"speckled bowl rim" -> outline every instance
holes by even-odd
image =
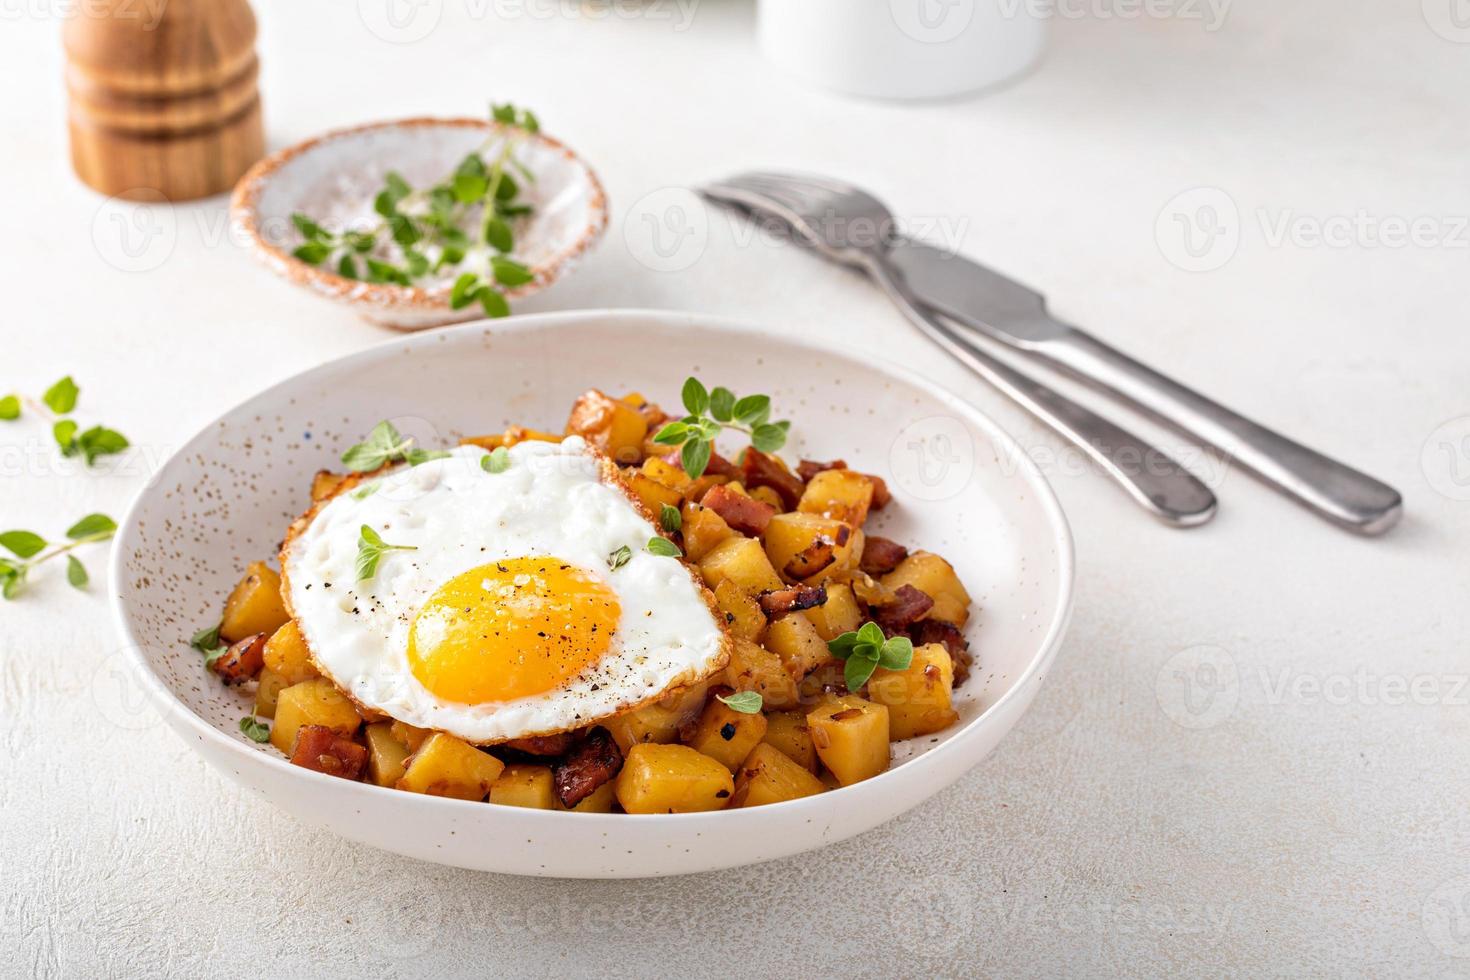
[[[267,766],[327,793],[367,794],[348,798],[370,805],[389,789],[338,778],[290,764],[284,757],[265,753],[223,733],[192,711],[146,663],[142,645],[128,625],[127,604],[118,585],[125,581],[125,545],[135,535],[138,513],[163,483],[162,477],[174,460],[200,451],[211,433],[254,401],[299,386],[314,375],[381,358],[386,352],[441,343],[458,335],[546,330],[610,318],[686,324],[727,334],[747,344],[773,339],[819,356],[847,358],[932,395],[983,432],[1017,466],[1011,478],[1022,481],[1035,496],[1053,529],[1059,578],[1055,611],[1038,647],[1009,689],[948,740],[876,777],[823,794],[739,811],[638,815],[537,811],[537,816],[567,832],[604,833],[624,821],[679,821],[697,827],[702,823],[713,833],[743,823],[747,830],[769,820],[772,827],[799,809],[813,819],[832,806],[859,807],[884,795],[892,775],[903,771],[912,779],[966,748],[966,742],[979,737],[984,721],[1012,700],[1035,695],[1027,690],[1042,677],[1057,653],[1071,619],[1074,601],[1075,551],[1070,526],[1051,485],[1017,441],[984,413],[955,394],[912,371],[879,358],[795,339],[775,328],[762,328],[732,318],[650,309],[607,309],[535,314],[480,321],[399,337],[308,369],[267,388],[215,418],[173,454],[134,499],[121,522],[110,561],[109,590],[115,624],[126,645],[128,664],[160,713],[177,730],[189,732],[229,754],[243,766]],[[462,814],[484,814],[487,803],[424,795],[413,801],[427,808],[456,808]],[[904,806],[913,807],[944,786],[946,782]]]
[[[230,215],[233,226],[248,239],[253,254],[272,270],[296,285],[311,289],[315,294],[370,309],[427,312],[449,312],[452,283],[430,288],[369,283],[344,277],[329,269],[309,265],[267,241],[261,232],[258,201],[265,188],[281,166],[329,142],[383,129],[426,127],[478,129],[488,132],[505,129],[502,124],[470,117],[413,117],[403,119],[379,121],[330,131],[281,150],[257,162],[236,184],[231,198]],[[572,263],[588,251],[604,234],[609,222],[608,198],[600,179],[587,160],[553,137],[538,133],[531,137],[574,163],[585,172],[591,186],[591,219],[571,245],[531,268],[532,281],[504,292],[509,299],[523,298],[550,287]]]

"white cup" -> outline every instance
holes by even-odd
[[[771,61],[793,75],[816,86],[848,94],[881,99],[923,99],[948,97],[987,88],[1020,74],[1038,58],[1043,48],[1049,9],[1044,0],[759,0],[758,31],[761,48]]]

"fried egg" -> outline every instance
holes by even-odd
[[[478,744],[571,730],[633,708],[668,691],[706,678],[724,666],[730,648],[701,582],[678,558],[650,554],[646,545],[658,532],[615,477],[615,468],[575,436],[558,443],[525,441],[509,449],[509,465],[495,473],[482,466],[486,450],[463,446],[443,458],[396,469],[329,500],[300,521],[283,549],[284,593],[319,670],[361,705],[415,726],[442,731]],[[386,545],[370,577],[358,580],[358,559],[365,526]]]

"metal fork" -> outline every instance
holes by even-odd
[[[1211,520],[1218,506],[1214,494],[1182,465],[1146,441],[1026,375],[979,348],[941,320],[927,312],[887,260],[887,243],[893,234],[894,218],[885,206],[865,193],[815,179],[805,186],[762,175],[747,175],[710,186],[706,191],[742,203],[756,211],[774,213],[824,255],[863,270],[877,282],[919,331],[954,357],[966,367],[1080,449],[1147,511],[1173,527],[1194,527]]]

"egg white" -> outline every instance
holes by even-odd
[[[607,485],[603,461],[577,436],[558,443],[527,441],[510,448],[510,466],[498,474],[482,469],[483,449],[465,445],[447,457],[396,470],[322,505],[287,543],[282,556],[287,601],[320,670],[359,703],[415,726],[443,731],[478,744],[570,730],[628,710],[672,688],[701,680],[724,666],[729,644],[711,610],[703,587],[678,559],[648,554],[646,544],[658,532],[620,487]],[[622,611],[609,648],[600,660],[559,689],[510,701],[472,705],[444,700],[428,690],[411,674],[407,654],[411,623],[420,607],[443,583],[463,572],[497,559],[550,556],[575,564],[605,581],[616,594]],[[388,544],[413,546],[416,550],[384,552],[372,580],[355,580],[361,525],[371,525]],[[626,545],[633,557],[616,570],[609,568],[608,556]]]

